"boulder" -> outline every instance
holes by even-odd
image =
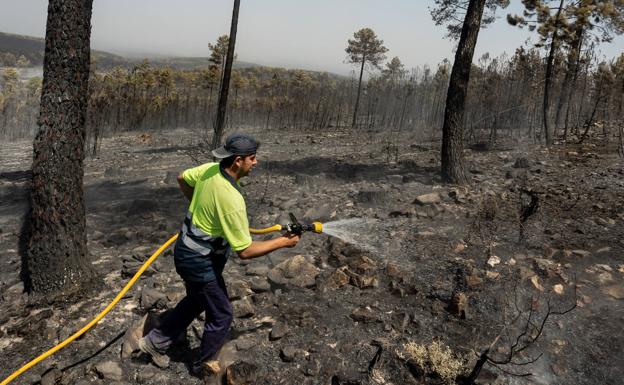
[[[346,267],[341,267],[343,268],[338,268],[331,273],[326,282],[326,287],[330,289],[337,289],[342,287],[349,283],[350,279],[349,275],[345,274]]]
[[[461,319],[465,319],[468,308],[468,299],[464,292],[455,292],[452,296],[449,305],[448,309],[450,313],[456,316]]]
[[[255,310],[253,305],[247,297],[243,299],[232,302],[233,315],[237,318],[245,318],[253,316],[255,314]]]
[[[352,312],[350,316],[353,320],[359,322],[368,323],[377,322],[379,319],[376,313],[369,307],[359,307]]]
[[[233,301],[241,299],[249,295],[254,294],[250,287],[249,283],[242,280],[234,280],[228,283],[228,294],[230,301]]]
[[[416,197],[413,203],[423,206],[428,205],[436,204],[441,202],[441,197],[439,193],[427,193],[429,194],[424,194]]]
[[[280,356],[284,362],[293,362],[295,359],[307,356],[309,353],[306,351],[293,346],[283,346],[280,352]]]
[[[270,291],[271,287],[269,282],[268,281],[265,277],[257,276],[253,277],[251,277],[250,282],[250,287],[252,291],[256,293],[260,293]]]
[[[162,309],[166,308],[167,302],[167,295],[158,290],[145,287],[141,290],[140,303],[141,307],[145,310],[158,309]]]
[[[109,382],[112,381],[121,381],[123,378],[123,372],[121,367],[119,363],[114,361],[106,361],[95,366],[95,371],[99,377]]]
[[[268,277],[271,282],[278,285],[287,285],[299,287],[310,287],[315,285],[316,278],[321,271],[316,266],[307,261],[303,255],[297,255],[282,262],[269,271]]]
[[[273,327],[270,333],[269,340],[274,341],[282,338],[289,333],[289,329],[288,325],[282,322],[277,322]]]
[[[258,366],[254,364],[243,361],[239,361],[227,367],[225,376],[227,385],[251,385],[256,384],[256,379],[263,377]]]

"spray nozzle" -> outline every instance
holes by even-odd
[[[289,217],[291,222],[281,227],[286,231],[300,236],[303,232],[310,231],[317,233],[322,233],[323,226],[321,222],[304,223],[300,223],[296,218],[293,213],[289,213]]]

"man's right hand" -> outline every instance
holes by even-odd
[[[286,233],[281,237],[284,238],[284,245],[283,247],[291,248],[296,246],[300,240],[301,236],[296,234],[290,233]]]

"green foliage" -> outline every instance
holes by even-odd
[[[364,28],[354,33],[354,39],[348,39],[348,46],[345,50],[347,54],[348,62],[354,64],[360,63],[364,62],[364,67],[367,64],[373,67],[378,68],[385,58],[386,58],[384,54],[389,50],[383,45],[383,40],[378,39],[374,31],[369,28]]]
[[[434,0],[435,7],[429,9],[433,20],[436,25],[446,25],[447,29],[446,37],[453,40],[457,40],[460,36],[466,11],[468,7],[469,0]],[[509,4],[509,0],[487,0],[485,6],[485,11],[481,21],[481,27],[484,28],[496,20],[495,15],[497,8],[506,8]]]

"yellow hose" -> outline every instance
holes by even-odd
[[[5,385],[13,380],[37,364],[58,351],[85,333],[100,321],[120,300],[158,256],[174,242],[178,239],[178,234],[173,236],[166,242],[146,261],[132,278],[107,307],[85,326],[80,330],[62,342],[28,363],[12,374],[0,383],[0,385]]]
[[[256,229],[250,228],[249,231],[252,234],[265,234],[278,231],[281,231],[283,227],[278,224],[274,225],[274,226],[262,229]]]

